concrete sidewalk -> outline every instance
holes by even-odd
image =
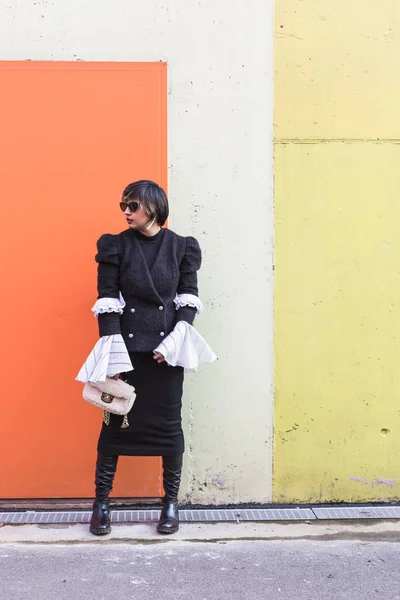
[[[282,522],[254,523],[250,522],[230,523],[182,523],[179,532],[172,536],[161,536],[155,532],[156,524],[114,524],[110,536],[96,537],[90,534],[87,525],[76,524],[72,525],[63,524],[41,525],[6,525],[0,528],[0,544],[8,543],[61,544],[75,543],[86,544],[105,544],[125,542],[141,544],[161,543],[174,544],[181,541],[194,542],[213,542],[233,540],[262,540],[266,541],[277,540],[338,540],[383,541],[400,542],[400,521],[394,520],[380,521],[369,520],[339,521]]]
[[[228,600],[362,600],[380,597],[390,600],[400,599],[400,572],[398,565],[400,534],[400,521],[385,521],[364,520],[360,521],[333,521],[246,523],[184,523],[176,535],[164,537],[155,532],[155,524],[115,524],[110,535],[100,538],[90,535],[87,525],[13,525],[0,527],[0,600]]]

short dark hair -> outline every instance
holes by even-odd
[[[169,215],[169,203],[165,192],[159,185],[152,181],[146,180],[141,180],[129,184],[124,190],[122,194],[122,200],[127,201],[138,200],[151,218],[155,218],[160,226],[164,225]]]

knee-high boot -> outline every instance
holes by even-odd
[[[157,528],[157,532],[165,534],[171,534],[176,532],[179,528],[178,494],[180,485],[183,455],[172,457],[163,457],[163,482],[165,494],[163,501],[162,509],[159,522]]]
[[[95,500],[93,506],[93,511],[90,526],[90,532],[95,535],[105,535],[111,532],[111,526],[109,508],[109,495],[112,489],[114,477],[116,471],[118,460],[118,456],[105,456],[98,453],[96,465],[95,480]]]

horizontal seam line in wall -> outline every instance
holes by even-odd
[[[383,143],[387,143],[400,144],[400,139],[396,138],[274,138],[274,144],[307,144],[330,143],[374,143],[378,144]]]

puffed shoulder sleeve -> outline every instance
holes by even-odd
[[[197,272],[200,269],[202,261],[202,255],[199,243],[194,237],[186,237],[186,244],[185,253],[182,260],[180,270],[181,274]]]
[[[97,242],[97,252],[95,259],[98,264],[97,283],[98,299],[96,303],[97,307],[99,330],[100,336],[116,334],[120,334],[120,318],[123,308],[120,304],[119,269],[120,260],[117,240],[117,236],[109,234],[103,234]]]
[[[97,253],[95,257],[96,262],[101,263],[106,263],[115,265],[119,267],[119,254],[116,236],[111,234],[104,234],[98,239],[97,244]]]
[[[197,271],[201,268],[202,254],[198,241],[192,237],[188,237],[184,239],[186,243],[185,252],[180,265],[180,279],[176,297],[174,301],[176,306],[177,312],[176,321],[185,321],[192,324],[196,315],[202,311],[202,304],[198,296],[198,292]]]

